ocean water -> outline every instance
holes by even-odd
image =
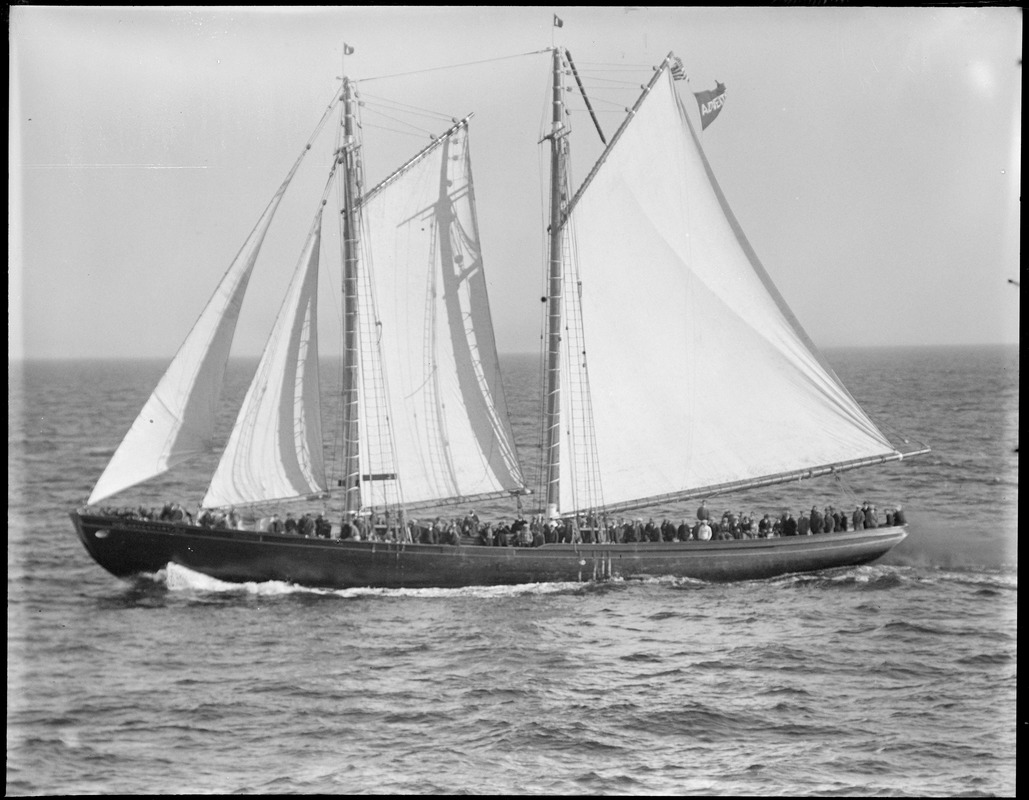
[[[7,794],[333,793],[662,794],[899,796],[1011,796],[1015,795],[1017,628],[1018,349],[987,347],[829,350],[826,355],[856,398],[880,423],[933,446],[932,455],[844,475],[846,483],[812,481],[716,499],[713,507],[770,510],[862,501],[905,504],[910,538],[873,566],[727,585],[666,579],[436,591],[313,591],[283,584],[225,585],[173,566],[151,579],[123,583],[94,564],[77,540],[67,513],[84,499],[164,367],[156,362],[34,362],[9,366],[9,466]],[[538,442],[537,367],[534,357],[503,358],[515,434],[531,481]],[[174,496],[195,504],[211,461],[162,478],[131,501],[156,504]],[[241,396],[254,363],[233,364],[229,395]],[[694,510],[668,506],[653,515],[688,515]],[[510,515],[512,508],[499,503],[478,512]]]

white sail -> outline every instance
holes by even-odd
[[[204,507],[239,505],[298,497],[326,490],[320,412],[317,331],[317,294],[320,241],[320,215],[307,243],[219,464],[203,502]]]
[[[475,210],[466,125],[461,123],[432,145],[404,168],[366,196],[362,206],[362,280],[370,281],[369,291],[362,292],[361,382],[364,407],[361,442],[362,502],[366,506],[401,500],[407,504],[496,495],[524,488],[505,405],[490,314]],[[381,416],[367,406],[377,397]]]
[[[278,190],[224,276],[178,352],[116,451],[91,493],[87,503],[92,504],[159,474],[210,449],[217,407],[223,384],[225,367],[243,299],[257,256],[275,212],[295,171],[296,165]]]
[[[566,320],[571,327],[580,314],[589,384],[582,370],[583,356],[565,341],[567,378],[562,387],[561,511],[630,502],[896,452],[821,358],[772,284],[746,240],[715,181],[666,69],[571,205],[567,230],[574,261],[568,273],[582,285],[565,285]],[[583,465],[593,461],[600,472],[591,480]],[[575,449],[592,449],[592,458],[575,458]]]

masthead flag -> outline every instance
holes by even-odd
[[[344,55],[350,55],[355,52],[355,48],[345,43],[344,44]]]
[[[553,17],[553,26],[558,28],[563,27],[563,20],[555,14]]]
[[[702,124],[702,130],[706,128],[718,115],[724,103],[726,91],[725,85],[716,81],[716,86],[714,90],[699,92],[694,93],[698,102],[700,109]]]
[[[678,57],[673,57],[671,63],[671,74],[674,80],[684,80],[687,78],[682,59]]]

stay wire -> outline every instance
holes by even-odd
[[[481,60],[457,64],[383,75],[360,79],[359,83],[363,83],[375,81],[428,73],[445,70],[498,62],[500,61],[551,52],[551,48]]]

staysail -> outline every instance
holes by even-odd
[[[225,368],[243,299],[253,268],[268,228],[299,163],[299,159],[287,178],[279,188],[219,284],[191,331],[100,477],[87,502],[92,504],[159,474],[210,449],[218,403],[223,385]]]
[[[805,469],[898,454],[819,355],[761,266],[718,187],[666,67],[658,74],[567,210],[565,315],[582,329],[581,349],[565,346],[561,426],[565,451],[592,450],[592,459],[562,458],[560,468],[561,511],[639,506],[658,497],[688,496],[693,490],[739,484]],[[583,462],[596,466],[597,474],[584,475]]]
[[[368,284],[361,295],[362,341],[361,349],[362,417],[361,464],[363,505],[381,505],[400,499],[406,506],[501,495],[522,490],[524,485],[514,447],[502,386],[484,275],[465,120],[451,128],[402,168],[365,195],[362,201],[362,260]]]
[[[239,505],[294,498],[325,491],[325,474],[321,425],[317,324],[318,270],[321,235],[321,210],[297,267],[269,339],[203,503],[204,507]]]

